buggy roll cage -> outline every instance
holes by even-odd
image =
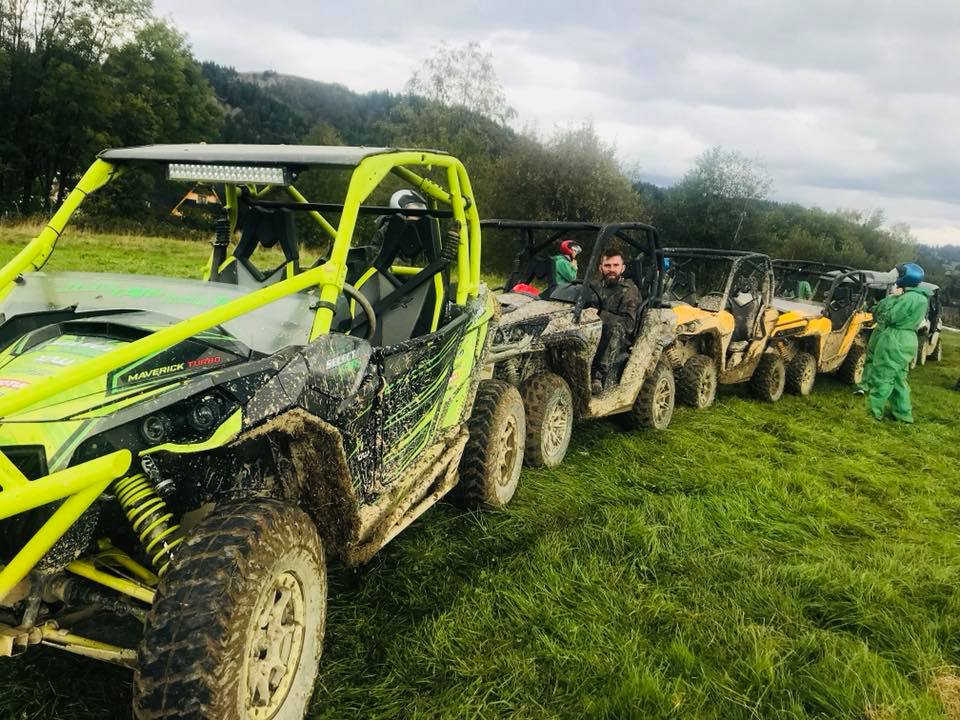
[[[775,280],[773,269],[773,261],[768,255],[756,252],[714,248],[702,248],[673,247],[663,249],[663,257],[669,261],[669,267],[666,272],[672,271],[674,263],[678,260],[714,259],[732,261],[723,290],[723,302],[720,307],[725,307],[731,291],[733,282],[740,267],[745,264],[751,264],[762,269],[768,280],[764,289],[760,288],[763,305],[769,305],[773,300]]]
[[[287,296],[316,287],[319,295],[309,341],[330,332],[337,300],[344,288],[347,257],[362,203],[390,173],[425,194],[432,209],[442,204],[449,207],[460,234],[455,258],[458,278],[456,303],[461,305],[478,296],[480,284],[480,223],[467,170],[457,158],[438,151],[328,146],[246,145],[195,144],[191,145],[158,145],[102,151],[40,233],[0,270],[0,301],[8,295],[26,272],[40,271],[53,252],[66,225],[86,197],[114,180],[130,166],[164,167],[173,178],[174,168],[213,176],[225,185],[224,195],[230,236],[236,231],[241,190],[257,199],[276,187],[282,187],[297,207],[303,207],[333,240],[329,258],[320,265],[295,274],[169,326],[95,358],[73,365],[36,383],[0,396],[0,423],[16,413],[78,385],[177,344],[196,335]],[[62,502],[22,549],[0,571],[0,600],[11,591],[112,483],[127,474],[134,460],[130,450],[122,449],[29,481],[10,459],[0,451],[0,520],[52,503]],[[315,165],[353,170],[336,228],[321,214],[330,204],[311,204],[292,184],[298,173]],[[283,181],[274,185],[224,175],[230,169],[257,179],[266,170]],[[409,167],[444,170],[447,188],[415,172]],[[180,176],[174,179],[189,181],[198,179]]]
[[[280,209],[309,212],[314,211],[325,211],[341,213],[346,205],[342,203],[320,203],[261,200],[251,194],[242,199],[243,204],[270,209]],[[400,214],[413,217],[454,218],[453,210],[409,208],[397,208],[390,206],[358,205],[357,210],[358,215],[383,215]]]
[[[823,304],[825,308],[829,308],[837,289],[846,282],[851,281],[857,286],[858,290],[857,296],[851,296],[851,301],[856,297],[855,307],[862,309],[866,301],[870,285],[866,272],[846,265],[803,260],[774,259],[773,264],[774,272],[778,285],[781,280],[782,273],[797,273],[815,277],[819,280],[827,280],[831,282],[829,289],[824,298]]]
[[[590,291],[589,286],[597,272],[601,254],[613,240],[617,240],[628,244],[638,255],[627,263],[639,287],[645,279],[652,281],[644,284],[648,286],[650,300],[646,305],[659,304],[663,288],[663,267],[661,245],[658,232],[655,227],[644,223],[632,222],[601,224],[588,222],[534,221],[489,219],[481,221],[481,227],[488,229],[517,230],[523,246],[515,257],[513,269],[506,282],[507,286],[524,265],[569,232],[596,232],[597,235],[584,276],[581,290],[575,303],[574,320],[579,322]],[[650,263],[644,268],[637,267],[640,255],[655,258],[656,262]],[[640,233],[646,242],[642,242],[629,233]],[[546,237],[538,240],[536,234],[546,232]],[[649,278],[640,277],[639,271],[648,274]]]
[[[896,280],[889,280],[890,272],[866,270],[864,272],[867,278],[868,284],[869,304],[871,308],[878,302],[888,295],[890,291],[896,285]],[[937,284],[922,281],[918,287],[924,288],[929,292],[927,318],[930,322],[931,332],[935,327],[940,328],[942,324],[942,307],[941,288]]]
[[[807,272],[811,274],[820,274],[825,277],[832,272],[858,272],[862,274],[864,282],[866,282],[866,276],[864,271],[858,270],[850,266],[841,264],[816,261],[777,258],[773,260],[774,267],[803,272]]]
[[[931,323],[931,332],[935,327],[939,328],[942,324],[942,312],[943,304],[941,296],[941,288],[937,284],[922,282],[919,287],[926,287],[930,292],[928,299],[928,311],[927,316]]]
[[[514,285],[521,281],[520,275],[523,269],[542,252],[553,245],[568,232],[599,232],[602,227],[600,224],[584,222],[525,221],[517,220],[485,219],[481,221],[481,228],[497,230],[517,230],[522,247],[514,257],[513,266],[504,283],[504,289],[508,290]],[[547,232],[546,236],[538,240],[536,235],[540,232]]]

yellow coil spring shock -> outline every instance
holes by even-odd
[[[183,538],[171,539],[180,527],[177,523],[172,522],[173,514],[168,512],[166,504],[142,472],[116,481],[113,487],[119,502],[135,533],[138,537],[159,576],[163,576],[170,563],[172,550],[181,542]]]

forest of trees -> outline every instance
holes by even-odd
[[[629,219],[654,222],[667,244],[752,249],[783,257],[804,257],[886,270],[898,262],[920,258],[934,281],[950,286],[947,269],[960,259],[960,249],[917,248],[907,226],[886,226],[883,214],[813,209],[769,200],[772,183],[762,168],[736,151],[711,147],[675,185],[665,188],[627,178],[612,147],[589,124],[563,129],[546,138],[510,125],[516,114],[508,105],[489,56],[476,45],[436,47],[401,92],[355,93],[343,86],[269,72],[242,74],[212,62],[198,63],[182,33],[154,15],[150,0],[0,0],[0,218],[8,220],[49,213],[63,198],[98,151],[106,147],[161,142],[227,142],[343,144],[434,147],[457,154],[469,169],[483,217],[601,221]],[[157,197],[167,190],[156,179],[132,176],[90,205],[82,222],[101,227],[121,227],[147,233],[183,232],[195,226],[196,217],[175,218],[168,213],[177,197]],[[489,265],[503,267],[513,250],[486,244],[485,257]],[[330,192],[330,184],[314,183],[312,190]]]
[[[0,210],[9,213],[47,212],[57,204],[97,152],[112,145],[215,139],[219,135],[223,114],[180,32],[153,17],[147,0],[1,0],[0,5]]]

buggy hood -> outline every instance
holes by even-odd
[[[223,284],[130,275],[67,273],[27,273],[0,305],[3,321],[0,325],[0,396],[39,382],[68,368],[104,354],[152,333],[247,293],[237,287]],[[290,345],[306,343],[311,326],[310,294],[300,294],[277,302],[78,385],[6,418],[3,422],[56,421],[92,413],[98,415],[177,386],[194,376],[275,352]]]

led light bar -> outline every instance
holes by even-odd
[[[248,166],[170,163],[168,167],[168,178],[172,180],[202,181],[209,182],[240,183],[279,185],[289,185],[284,167]]]

